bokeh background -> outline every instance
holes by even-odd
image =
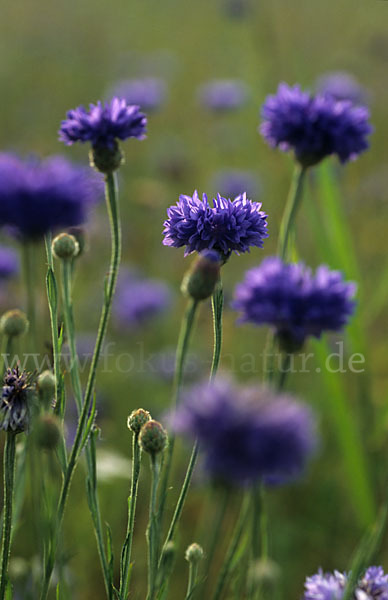
[[[131,409],[143,407],[162,420],[171,396],[171,363],[185,301],[179,294],[180,281],[191,259],[183,257],[183,251],[162,246],[162,226],[167,207],[182,193],[217,192],[215,178],[220,170],[247,170],[253,179],[252,200],[261,200],[268,215],[270,237],[263,249],[231,258],[222,274],[227,298],[222,369],[240,381],[260,379],[265,331],[236,325],[236,314],[227,306],[244,271],[275,251],[278,228],[292,172],[292,159],[268,148],[258,134],[259,110],[266,95],[275,91],[280,80],[314,90],[318,76],[331,71],[350,71],[367,91],[374,128],[370,151],[343,169],[333,162],[312,174],[298,224],[297,242],[300,254],[312,267],[325,260],[360,283],[358,316],[346,336],[335,337],[308,349],[315,354],[310,372],[291,377],[288,386],[316,409],[322,437],[318,454],[305,477],[289,487],[269,490],[268,501],[272,559],[280,566],[280,598],[300,597],[305,576],[318,569],[346,569],[358,540],[384,500],[388,465],[387,321],[388,317],[387,200],[388,4],[382,0],[300,0],[294,3],[287,0],[123,0],[11,1],[1,4],[0,41],[0,79],[1,83],[0,148],[28,155],[62,154],[86,164],[87,147],[64,148],[57,140],[58,125],[69,108],[107,97],[117,81],[128,78],[159,77],[166,83],[166,97],[161,106],[150,114],[147,141],[125,143],[126,164],[120,172],[124,265],[140,270],[142,276],[167,281],[172,299],[168,310],[136,327],[125,328],[113,319],[108,335],[106,357],[98,382],[99,422],[102,432],[99,446],[100,490],[103,517],[112,528],[116,559],[124,536],[130,467],[130,435],[125,424]],[[61,546],[69,597],[85,600],[103,597],[103,588],[86,500],[81,464],[75,478]],[[103,202],[87,223],[88,249],[78,262],[74,292],[77,328],[87,352],[96,329],[102,297],[102,284],[109,260],[109,230]],[[203,522],[218,511],[217,490],[208,504],[209,488],[199,468],[184,513],[171,599],[183,597],[186,581],[185,546],[203,536]],[[11,571],[22,598],[35,598],[32,579],[40,575],[28,500],[15,539]],[[247,101],[236,110],[213,111],[199,102],[199,85],[216,78],[241,80],[247,87]],[[145,534],[148,494],[147,460],[144,463],[135,540],[132,599],[145,597]],[[210,304],[202,305],[192,348],[189,379],[207,375],[211,360],[212,338]],[[365,370],[362,374],[317,372],[327,351],[335,351],[339,340],[344,340],[346,356],[356,351],[365,354]],[[36,277],[42,352],[50,336],[44,289],[44,248],[37,248],[40,264]],[[2,291],[2,309],[25,305],[21,284],[17,280]],[[172,509],[190,450],[181,443],[176,461],[174,483],[169,503]],[[217,559],[221,560],[240,499],[238,491],[231,497]],[[388,548],[383,544],[379,562],[388,567]],[[12,245],[12,240],[3,236],[2,243]]]

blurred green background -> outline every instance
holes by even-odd
[[[233,14],[226,0],[176,0],[48,1],[31,2],[16,0],[1,3],[0,49],[1,112],[0,149],[44,155],[59,153],[86,163],[87,147],[64,148],[57,140],[58,125],[68,109],[103,98],[118,79],[156,75],[166,80],[169,96],[159,111],[149,115],[148,138],[142,143],[132,140],[125,144],[126,163],[120,172],[124,264],[140,266],[145,275],[168,280],[175,295],[171,312],[135,331],[122,332],[112,324],[108,338],[114,356],[107,359],[108,367],[98,380],[101,403],[98,421],[103,431],[99,449],[108,473],[99,484],[103,517],[112,527],[116,559],[124,536],[130,467],[118,459],[130,457],[130,435],[125,424],[128,412],[141,406],[162,419],[170,398],[171,383],[148,374],[140,359],[175,345],[185,302],[179,295],[180,280],[191,259],[183,257],[183,251],[163,247],[161,231],[167,207],[182,193],[191,194],[194,189],[214,193],[212,178],[218,169],[250,169],[260,177],[263,208],[268,214],[270,236],[263,250],[253,250],[250,255],[232,256],[222,275],[228,300],[244,271],[275,251],[279,223],[292,172],[291,158],[269,149],[257,133],[260,106],[267,94],[275,91],[280,80],[312,89],[318,76],[330,70],[350,71],[369,92],[374,131],[370,151],[345,168],[319,168],[310,179],[298,225],[298,249],[311,267],[325,260],[333,267],[342,269],[360,284],[360,307],[348,335],[328,340],[330,351],[344,338],[346,351],[366,354],[364,374],[314,373],[327,349],[324,345],[310,346],[316,353],[313,372],[291,377],[288,386],[316,408],[322,437],[319,452],[302,482],[269,492],[271,556],[280,565],[282,598],[300,597],[305,576],[318,570],[346,569],[356,544],[384,497],[388,462],[387,322],[388,260],[386,256],[388,171],[386,154],[388,84],[388,4],[381,0],[298,0],[241,0],[242,14]],[[71,598],[103,598],[103,588],[83,484],[83,466],[79,466],[73,486],[62,547]],[[102,297],[102,283],[109,259],[109,233],[104,207],[100,206],[89,223],[89,251],[79,262],[75,288],[76,319],[79,332],[92,333],[97,325]],[[226,307],[222,369],[240,380],[260,379],[265,330],[236,326],[236,314]],[[185,546],[196,540],[206,510],[217,511],[217,503],[206,509],[208,491],[199,471],[185,510],[171,599],[183,597],[186,584]],[[238,111],[216,114],[198,104],[198,85],[212,78],[241,78],[250,88],[249,102]],[[132,599],[145,597],[145,531],[148,495],[147,464],[144,460],[135,540]],[[33,531],[26,506],[13,550],[13,578],[21,583],[37,570]],[[203,304],[192,346],[201,358],[203,375],[210,366],[212,341],[210,305]],[[48,316],[44,293],[44,256],[42,247],[39,282],[42,341],[49,340]],[[190,448],[180,446],[169,507],[173,507]],[[220,562],[239,501],[238,491],[231,500],[218,558]],[[15,285],[3,303],[3,309],[24,304],[21,288]],[[119,353],[130,353],[135,367],[116,367]],[[388,549],[384,544],[379,561],[388,568]],[[257,356],[257,368],[246,368],[248,356]]]

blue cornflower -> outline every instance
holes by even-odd
[[[133,329],[146,323],[152,318],[162,314],[168,310],[171,305],[172,298],[170,289],[164,282],[156,279],[147,279],[134,272],[129,271],[122,273],[118,284],[113,307],[115,321],[120,329]]]
[[[232,169],[226,170],[227,169],[218,171],[214,175],[212,185],[215,189],[220,190],[220,194],[224,197],[229,198],[235,198],[245,192],[248,197],[258,197],[261,192],[261,186],[255,173],[245,170]]]
[[[0,429],[17,433],[24,431],[28,428],[30,416],[30,402],[32,397],[35,393],[35,387],[33,383],[31,374],[25,371],[21,372],[18,367],[12,369],[8,369],[4,377],[4,382],[1,395],[0,404]]]
[[[62,121],[59,133],[59,139],[67,145],[71,145],[76,142],[89,142],[94,146],[114,150],[118,139],[123,140],[130,138],[144,139],[146,131],[147,118],[139,109],[139,106],[127,104],[126,100],[115,97],[109,102],[104,104],[99,101],[95,104],[90,104],[89,111],[80,106],[73,110],[68,111],[66,119]]]
[[[86,221],[89,209],[96,201],[102,193],[102,180],[87,169],[75,165],[59,156],[54,156],[42,161],[32,158],[24,161],[13,154],[0,154],[0,227],[5,227],[18,236],[25,238],[38,238],[53,230],[61,229],[82,224]]]
[[[151,77],[147,78],[133,79],[122,80],[116,84],[113,91],[113,95],[119,98],[124,98],[129,105],[138,105],[141,109],[149,111],[157,110],[166,101],[167,90],[165,81],[160,78]]]
[[[267,228],[267,215],[261,211],[261,203],[251,201],[247,198],[245,193],[232,200],[225,198],[218,194],[217,198],[213,199],[213,205],[210,204],[205,193],[201,201],[196,190],[192,196],[181,195],[176,205],[169,208],[167,212],[168,218],[164,223],[164,245],[178,247],[186,246],[185,256],[195,251],[201,251],[207,249],[215,249],[226,257],[233,251],[240,253],[249,251],[250,247],[255,246],[262,248],[264,239],[268,237]]]
[[[237,80],[213,80],[201,85],[198,92],[199,101],[207,108],[216,111],[225,111],[236,110],[246,103],[248,96],[248,90],[247,86],[244,82]]]
[[[364,106],[355,106],[349,101],[337,101],[334,97],[327,95],[320,95],[312,96],[308,93],[302,91],[298,85],[291,87],[281,82],[276,95],[268,97],[263,105],[261,113],[263,120],[259,130],[270,146],[276,147],[285,152],[293,150],[296,158],[303,166],[307,167],[315,164],[327,156],[335,154],[342,163],[353,160],[369,147],[367,138],[372,132],[372,128],[369,122],[369,110]]]
[[[288,480],[300,475],[316,443],[314,420],[309,408],[297,402],[287,395],[279,395],[270,390],[259,385],[252,387],[238,388],[223,379],[210,383],[201,383],[182,393],[181,403],[172,419],[174,430],[197,439],[205,457],[205,465],[212,477],[227,482],[250,485],[264,479],[279,482]]]
[[[19,258],[17,253],[13,249],[6,247],[0,247],[0,280],[7,280],[14,276],[18,274],[20,267]]]
[[[337,100],[348,100],[355,104],[367,104],[368,93],[351,73],[339,71],[327,73],[319,77],[316,83],[316,87],[319,94],[324,95],[328,94],[332,96]]]
[[[342,599],[348,578],[347,574],[336,571],[333,573],[324,573],[320,569],[318,573],[306,579],[303,600],[340,600]],[[382,567],[369,567],[364,576],[358,583],[355,592],[354,598],[357,600],[388,600],[388,576],[384,574]]]
[[[267,324],[273,327],[280,341],[291,346],[301,346],[308,336],[320,337],[327,330],[338,331],[348,322],[355,309],[355,283],[344,282],[342,274],[338,271],[332,271],[324,264],[317,268],[315,275],[302,264],[286,264],[276,257],[267,257],[260,265],[246,272],[244,281],[236,287],[233,307],[241,313],[240,321],[253,323],[257,325]]]

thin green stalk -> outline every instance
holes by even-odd
[[[151,482],[151,489],[149,509],[149,521],[147,531],[148,555],[148,585],[147,600],[154,600],[156,591],[156,586],[158,563],[159,539],[159,526],[156,507],[157,497],[157,493],[160,471],[160,462],[154,454],[151,454],[151,471],[152,475]]]
[[[220,280],[212,296],[213,328],[214,326],[214,348],[210,379],[213,379],[216,375],[220,360],[222,341],[222,319],[224,299],[223,289],[221,280]]]
[[[198,302],[194,300],[189,300],[181,325],[176,352],[175,368],[172,395],[172,407],[174,408],[178,405],[180,389],[183,381],[184,369],[188,351],[190,339],[192,332],[196,313],[198,306]],[[170,435],[160,488],[160,495],[158,515],[160,526],[162,524],[167,496],[167,491],[172,462],[173,453],[175,444],[175,435]]]
[[[54,538],[45,564],[42,589],[40,599],[46,600],[54,564],[59,532],[61,528],[69,491],[74,471],[78,461],[84,443],[87,426],[91,427],[91,420],[89,415],[93,405],[94,397],[93,393],[97,372],[97,368],[107,328],[114,293],[116,285],[121,254],[121,231],[118,200],[115,175],[111,173],[106,176],[106,201],[111,230],[112,248],[109,273],[105,288],[104,302],[101,315],[94,352],[91,365],[82,409],[79,419],[76,435],[69,459],[60,494],[57,513],[57,520]],[[106,589],[107,597],[111,600],[113,591],[110,586]],[[107,585],[108,570],[104,575],[105,584]]]
[[[193,598],[193,593],[196,586],[198,571],[198,563],[196,562],[190,562],[189,567],[189,572],[188,585],[185,600],[192,600]]]
[[[0,591],[0,600],[4,600],[7,586],[8,576],[8,567],[11,545],[12,523],[13,495],[15,464],[16,435],[13,431],[7,431],[4,453],[4,513],[1,556]]]
[[[55,406],[57,406],[59,400],[60,380],[61,375],[60,364],[59,336],[58,333],[58,298],[57,285],[54,270],[54,264],[51,245],[52,243],[52,235],[50,233],[45,236],[45,244],[48,268],[46,278],[46,286],[51,328],[54,373],[56,382],[55,399]]]
[[[287,262],[290,258],[291,250],[289,242],[294,226],[297,212],[302,199],[303,191],[303,187],[305,176],[307,169],[296,164],[289,193],[281,222],[278,243],[278,254],[283,261]]]
[[[223,495],[220,506],[217,502],[217,509],[214,521],[214,525],[212,529],[209,543],[207,544],[206,559],[207,570],[208,574],[211,568],[217,547],[219,546],[219,542],[226,512],[227,508],[230,499],[229,488],[222,489]]]
[[[25,287],[27,311],[27,314],[29,322],[29,333],[31,337],[31,342],[33,351],[37,351],[37,337],[36,314],[36,301],[35,292],[36,288],[35,257],[35,248],[34,243],[29,243],[25,239],[21,245],[22,261],[23,272]]]
[[[121,571],[119,596],[121,600],[127,600],[130,575],[131,554],[133,538],[136,507],[141,460],[141,450],[138,441],[138,434],[134,433],[132,440],[132,474],[130,496],[128,499],[128,518],[126,538],[122,549],[120,573]]]
[[[222,595],[230,574],[232,567],[234,558],[238,548],[239,544],[249,513],[249,496],[245,495],[238,519],[231,537],[231,539],[220,573],[212,600],[219,600],[223,597]]]

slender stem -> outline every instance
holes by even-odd
[[[223,563],[217,583],[215,592],[213,596],[213,600],[220,600],[231,571],[233,565],[233,561],[244,529],[249,512],[249,496],[245,495],[238,519],[235,525],[234,531],[233,531],[229,547]]]
[[[36,288],[35,265],[35,248],[34,243],[29,243],[28,241],[24,240],[21,246],[22,254],[22,262],[26,296],[27,314],[29,322],[29,330],[33,350],[36,351],[37,347],[36,311],[36,301],[35,292]]]
[[[222,489],[223,495],[221,502],[221,506],[217,506],[217,513],[214,522],[214,526],[212,529],[210,540],[208,544],[208,550],[206,553],[206,561],[208,572],[210,571],[217,547],[219,544],[220,537],[225,516],[227,507],[230,499],[229,488]]]
[[[74,471],[77,464],[82,447],[82,440],[93,400],[93,396],[98,364],[107,328],[114,293],[116,285],[121,254],[121,231],[118,200],[115,175],[111,173],[106,176],[106,200],[111,230],[112,246],[110,268],[105,290],[104,302],[100,319],[96,343],[91,365],[82,409],[79,419],[76,435],[69,459],[61,490],[58,506],[54,539],[47,557],[45,565],[41,595],[41,600],[46,599],[54,565],[58,536],[62,523],[70,487]],[[110,585],[106,591],[108,599],[112,598],[112,590]],[[106,587],[109,575],[104,566],[104,579]],[[99,539],[102,539],[99,531]],[[105,556],[105,552],[99,557]]]
[[[155,596],[158,563],[159,541],[159,526],[157,516],[156,507],[157,493],[160,471],[160,464],[156,456],[152,454],[151,457],[151,470],[152,474],[149,513],[149,521],[147,531],[148,555],[148,585],[147,600],[154,600]]]
[[[290,259],[290,246],[289,241],[290,235],[293,230],[296,216],[302,198],[304,181],[306,172],[306,168],[297,164],[295,167],[294,173],[290,189],[281,223],[278,242],[278,253],[281,259],[286,262]]]
[[[213,324],[214,332],[214,347],[212,364],[211,369],[211,379],[213,379],[217,372],[220,360],[222,341],[222,318],[224,298],[222,283],[220,280],[213,294],[212,299]]]
[[[13,493],[14,482],[15,462],[16,434],[9,430],[7,433],[4,454],[4,515],[2,540],[1,563],[0,586],[0,600],[4,600],[5,596],[8,578],[8,567],[11,545],[12,523]]]
[[[198,306],[198,301],[190,300],[188,304],[183,318],[181,324],[176,353],[175,369],[173,385],[172,400],[172,407],[175,408],[179,401],[179,394],[183,379],[185,364],[196,313]],[[165,462],[160,489],[160,497],[158,515],[160,527],[162,524],[167,496],[167,491],[172,462],[173,453],[175,444],[175,437],[173,433],[169,439],[169,444],[167,449]]]
[[[130,497],[128,500],[128,520],[126,538],[122,549],[120,587],[119,596],[121,600],[127,600],[128,592],[130,569],[132,544],[133,540],[136,507],[141,460],[141,450],[138,441],[138,434],[134,434],[132,440],[132,475]]]
[[[196,562],[190,562],[189,567],[189,572],[188,585],[185,600],[192,600],[193,598],[193,592],[196,585],[198,570],[198,563]]]
[[[60,380],[61,373],[60,368],[59,338],[58,333],[58,315],[57,310],[58,306],[57,289],[56,280],[54,272],[54,264],[51,245],[52,243],[52,236],[49,232],[45,237],[45,244],[48,269],[46,279],[47,295],[50,317],[51,330],[53,353],[53,364],[56,383],[55,400],[55,406],[57,406],[59,398]]]

